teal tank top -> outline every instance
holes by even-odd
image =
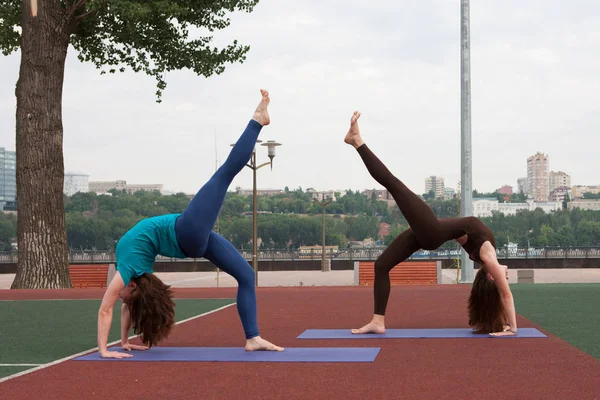
[[[116,246],[116,267],[123,279],[125,285],[128,285],[131,279],[138,277],[146,273],[152,273],[155,260],[157,255],[175,258],[186,258],[179,246],[176,238],[175,229],[175,221],[180,214],[169,214],[147,218],[140,221],[121,237]]]

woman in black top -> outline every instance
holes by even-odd
[[[390,282],[389,273],[391,269],[420,249],[433,250],[450,240],[455,240],[462,246],[472,259],[481,265],[474,281],[469,301],[469,323],[478,333],[489,333],[496,336],[513,335],[517,332],[516,316],[513,298],[507,281],[508,277],[507,267],[498,263],[495,250],[496,244],[494,236],[490,229],[477,218],[473,217],[438,219],[428,205],[394,176],[366,145],[362,139],[358,125],[360,113],[355,112],[351,119],[351,125],[344,141],[353,146],[359,154],[372,177],[389,191],[406,219],[410,227],[399,235],[388,247],[375,262],[374,301],[374,315],[371,322],[359,329],[353,329],[352,333],[385,333],[384,317],[390,292]]]

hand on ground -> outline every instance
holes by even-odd
[[[122,344],[122,349],[127,351],[136,350],[142,351],[147,350],[148,350],[148,346],[137,345],[128,343],[127,343],[123,345]]]

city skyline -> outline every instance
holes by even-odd
[[[78,180],[82,178],[89,191],[100,193],[106,192],[103,186],[109,186],[114,183],[116,189],[125,189],[129,192],[134,191],[139,188],[141,191],[145,187],[152,190],[158,190],[166,194],[184,193],[189,195],[195,193],[169,189],[164,183],[149,182],[131,184],[125,179],[110,179],[102,181],[91,179],[89,174],[81,171],[65,171],[64,192],[69,196],[76,192],[75,188],[84,185]],[[583,184],[571,184],[571,176],[563,171],[555,171],[549,170],[548,179],[549,195],[556,188],[565,186],[569,188],[569,193],[572,187],[595,187],[600,186],[600,184],[591,183]],[[417,194],[426,194],[428,187],[435,184],[435,179],[438,178],[442,189],[441,196],[435,197],[442,197],[450,192],[456,193],[460,186],[460,181],[454,186],[446,186],[444,176],[435,176],[431,175],[425,177],[425,190],[421,192],[417,190]],[[310,190],[316,192],[343,192],[347,190],[358,191],[380,191],[384,188],[375,186],[359,188],[355,187],[331,189],[332,188],[314,188],[313,186],[301,187],[305,191]],[[524,179],[526,185],[528,184],[526,176],[525,178],[518,178],[516,185],[504,184],[499,187],[489,191],[485,191],[479,190],[476,186],[472,189],[481,193],[493,193],[497,192],[507,194],[502,191],[511,188],[516,195],[521,192],[521,181]],[[257,191],[282,191],[286,187],[293,191],[299,187],[285,186],[278,188],[257,187]],[[227,191],[251,191],[252,189],[247,186],[238,186],[234,187],[230,187]],[[14,154],[14,151],[6,150],[4,151]],[[524,193],[530,195],[526,189]],[[538,201],[550,201],[541,199]]]

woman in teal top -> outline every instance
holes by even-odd
[[[144,350],[166,338],[174,324],[174,303],[171,289],[153,274],[153,266],[157,255],[178,258],[206,258],[218,267],[233,276],[238,281],[237,308],[246,336],[246,351],[263,350],[282,351],[283,349],[260,337],[257,323],[254,271],[230,242],[212,230],[224,200],[228,188],[234,178],[243,168],[249,160],[262,127],[269,124],[270,120],[267,108],[270,101],[267,91],[261,90],[262,98],[251,120],[233,148],[226,161],[197,193],[183,213],[164,215],[145,219],[139,222],[119,240],[116,250],[116,274],[104,294],[98,317],[98,345],[100,355],[105,358],[124,358],[132,355],[124,353],[107,351],[107,343],[112,317],[113,306],[119,297],[124,301],[121,310],[121,343],[123,350]],[[128,341],[128,335],[131,325],[146,346],[131,345]]]

